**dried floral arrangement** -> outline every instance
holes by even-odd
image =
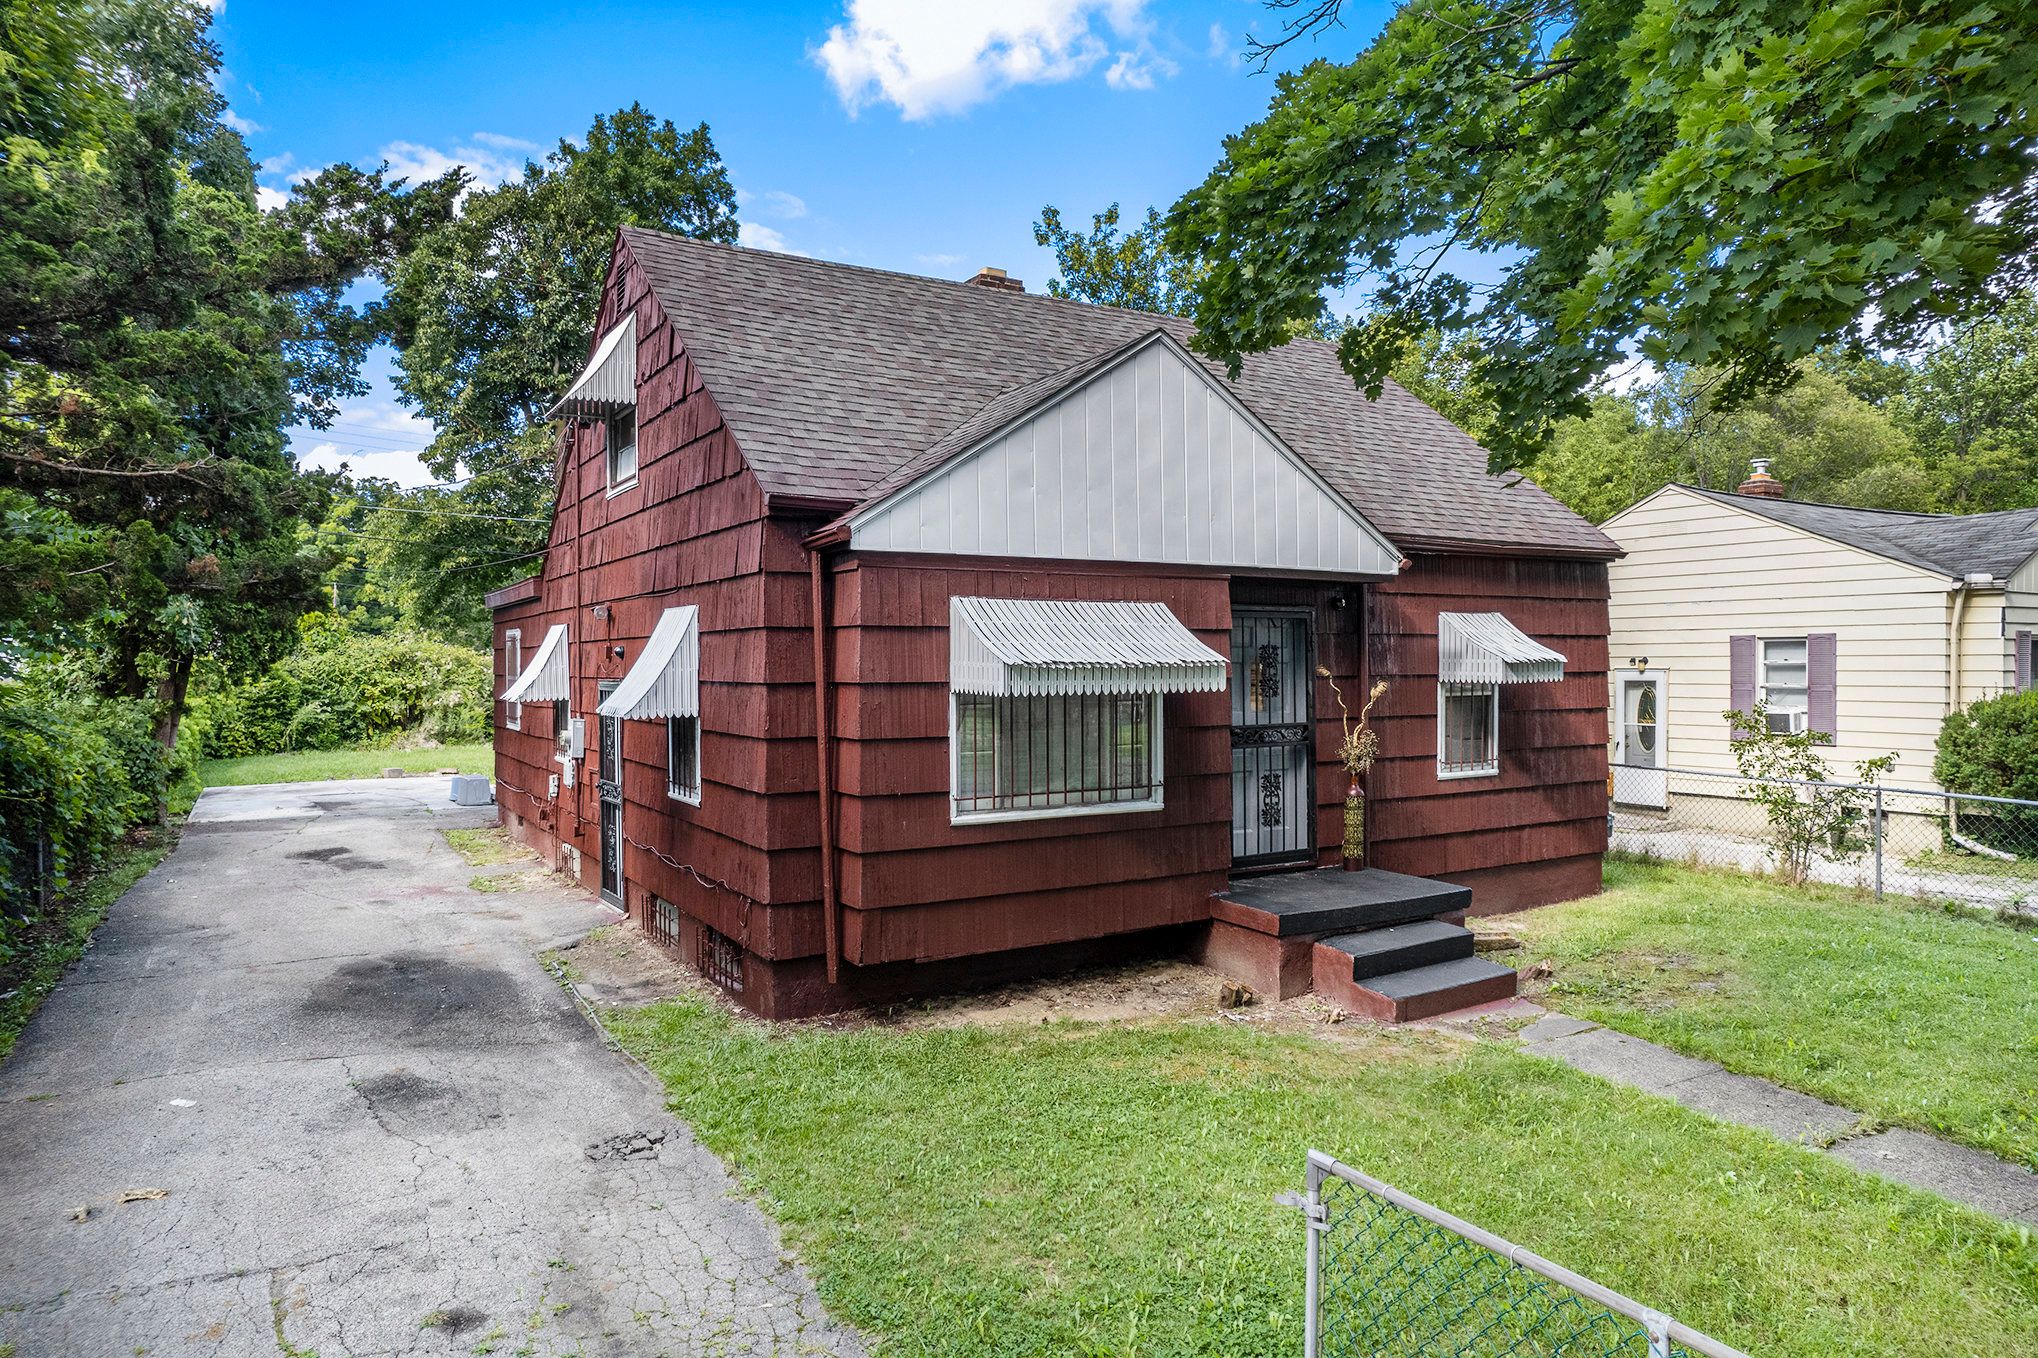
[[[1341,690],[1328,668],[1318,667],[1317,674],[1329,683],[1340,709],[1342,729],[1339,758],[1350,779],[1344,809],[1344,834],[1342,855],[1347,867],[1363,866],[1365,839],[1364,830],[1365,805],[1361,780],[1377,758],[1380,746],[1378,733],[1369,726],[1370,713],[1388,689],[1385,681],[1375,681],[1355,721]]]

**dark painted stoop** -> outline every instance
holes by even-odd
[[[1331,868],[1238,879],[1212,901],[1212,923],[1197,959],[1271,996],[1287,998],[1312,990],[1341,1008],[1383,1022],[1413,1021],[1507,998],[1516,994],[1516,972],[1475,955],[1474,936],[1462,924],[1472,901],[1469,887],[1375,869],[1352,872]]]

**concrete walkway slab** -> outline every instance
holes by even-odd
[[[1670,1099],[1695,1111],[1825,1150],[1853,1166],[2010,1220],[2038,1226],[2038,1174],[1977,1150],[1904,1129],[1850,1138],[1846,1134],[1864,1123],[1863,1115],[1762,1079],[1730,1073],[1723,1067],[1554,1011],[1523,1029],[1519,1036],[1524,1050],[1556,1059],[1579,1070]]]
[[[489,824],[492,811],[452,805],[443,778],[208,791],[173,855],[117,903],[86,957],[49,998],[0,1073],[0,1346],[28,1355],[429,1355],[861,1354],[858,1337],[831,1322],[771,1224],[665,1108],[662,1089],[606,1046],[533,954],[616,917],[566,884],[489,895],[466,888],[475,871],[446,846],[438,829]],[[644,1148],[618,1155],[603,1149],[619,1136]],[[167,1191],[122,1202],[128,1189]]]
[[[1834,1145],[1833,1153],[1855,1167],[1979,1207],[1998,1216],[2038,1226],[2038,1174],[1979,1151],[1906,1129],[1895,1129]]]

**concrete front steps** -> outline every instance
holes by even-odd
[[[1212,901],[1212,921],[1197,960],[1268,995],[1285,999],[1312,991],[1344,1010],[1383,1022],[1414,1021],[1508,998],[1516,994],[1516,973],[1476,955],[1474,936],[1462,925],[1472,897],[1468,887],[1374,869],[1351,872],[1333,868],[1238,879]]]

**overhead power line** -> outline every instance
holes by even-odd
[[[362,509],[505,522],[516,522],[549,525],[551,520],[524,516],[513,516],[384,504],[362,503],[358,507]]]

